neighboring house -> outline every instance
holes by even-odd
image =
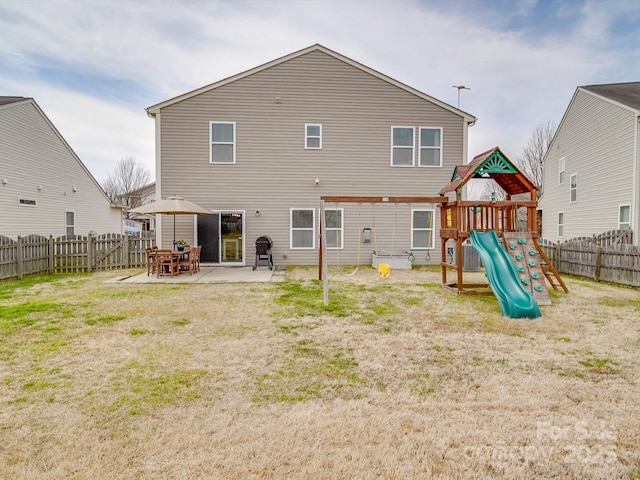
[[[130,195],[135,197],[135,207],[137,207],[148,204],[155,201],[156,185],[154,181],[132,192]],[[126,214],[131,219],[141,224],[143,231],[151,231],[155,230],[155,217],[152,215],[129,213]],[[126,227],[126,220],[125,225]]]
[[[178,195],[215,213],[211,215],[176,215],[176,237],[203,245],[202,262],[230,265],[254,264],[256,239],[266,234],[273,241],[273,258],[276,265],[313,264],[318,263],[320,196],[433,196],[448,183],[456,165],[466,162],[468,129],[477,120],[473,116],[318,44],[314,45],[255,68],[147,108],[156,123],[156,198]],[[414,249],[417,262],[439,263],[438,233],[439,219],[437,204],[349,204],[327,205],[327,256],[330,264],[371,264],[372,250],[402,254]],[[157,225],[159,243],[167,247],[172,243],[174,218],[162,215]]]
[[[634,243],[638,245],[640,218],[640,82],[578,86],[544,158],[543,196],[540,201],[542,212],[542,237],[548,240],[561,241],[581,236],[590,236],[611,230],[630,228],[634,230]]]
[[[70,234],[109,233],[123,233],[121,208],[112,205],[101,187],[37,104],[33,98],[0,96],[0,234],[12,238],[33,234],[56,237]]]

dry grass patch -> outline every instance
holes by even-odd
[[[640,422],[637,413],[640,395],[640,294],[633,290],[568,277],[569,295],[552,292],[553,305],[541,307],[543,317],[536,320],[505,320],[494,297],[458,296],[440,287],[440,271],[426,268],[394,272],[383,281],[372,268],[363,268],[352,278],[331,271],[331,305],[324,306],[315,267],[287,270],[286,282],[261,284],[130,285],[104,282],[123,272],[44,277],[0,283],[0,478],[23,479],[215,479],[280,478],[285,479],[560,478],[627,479],[640,477]]]

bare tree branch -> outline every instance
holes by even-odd
[[[546,124],[542,123],[537,126],[532,133],[522,153],[517,159],[518,166],[525,175],[535,184],[538,189],[538,196],[542,194],[543,174],[543,159],[553,138],[556,129],[555,124],[548,120]]]
[[[548,121],[537,126],[532,133],[520,156],[514,161],[518,167],[535,185],[538,189],[537,194],[539,198],[542,193],[543,175],[543,159],[553,138],[556,128],[554,122]],[[507,194],[499,187],[495,181],[491,180],[486,182],[481,194],[481,198],[487,200],[491,199],[493,194],[496,200],[504,200]]]
[[[113,172],[109,173],[106,180],[103,183],[103,187],[108,197],[113,203],[126,206],[126,211],[132,208],[136,208],[142,204],[142,199],[139,190],[143,187],[150,183],[151,177],[150,172],[132,156],[128,156],[121,159],[117,164]]]

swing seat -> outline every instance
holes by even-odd
[[[389,264],[382,263],[378,265],[378,272],[381,276],[383,278],[387,278],[390,272],[391,272],[391,268]]]

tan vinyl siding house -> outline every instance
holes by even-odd
[[[58,237],[70,233],[86,235],[92,231],[98,233],[122,233],[122,220],[121,209],[113,206],[97,182],[33,99],[20,97],[0,97],[0,234],[12,238],[33,234]]]
[[[316,264],[318,256],[319,206],[322,195],[433,196],[449,181],[455,166],[467,158],[467,130],[476,118],[317,44],[243,73],[148,108],[156,123],[156,198],[179,195],[217,213],[211,216],[176,216],[176,237],[203,244],[203,262],[209,244],[208,263],[254,264],[255,240],[264,234],[272,238],[275,264]],[[327,205],[327,209],[340,208],[344,213],[340,231],[345,241],[338,253],[342,264],[356,264],[360,250],[360,263],[371,263],[371,253],[377,242],[379,250],[402,252],[411,248],[411,208],[435,209],[434,227],[438,225],[437,205],[344,205]],[[392,166],[392,127],[411,127],[414,145],[404,146],[414,166]],[[162,217],[158,227],[163,245],[170,245],[173,239],[173,217]],[[416,166],[420,159],[420,127],[428,127],[422,138],[427,143],[422,152],[424,161],[435,165],[440,151],[441,163],[435,166]],[[364,227],[375,228],[375,241],[358,246]],[[432,263],[439,261],[437,228],[433,233]],[[299,210],[313,211],[313,225]],[[336,251],[329,249],[329,263],[336,263]]]
[[[639,121],[640,117],[640,82],[630,83],[586,86],[577,88],[545,156],[543,194],[540,203],[543,212],[542,235],[545,239],[560,241],[582,236],[588,236],[620,228],[630,228],[634,230],[634,243],[638,244],[640,177]]]

